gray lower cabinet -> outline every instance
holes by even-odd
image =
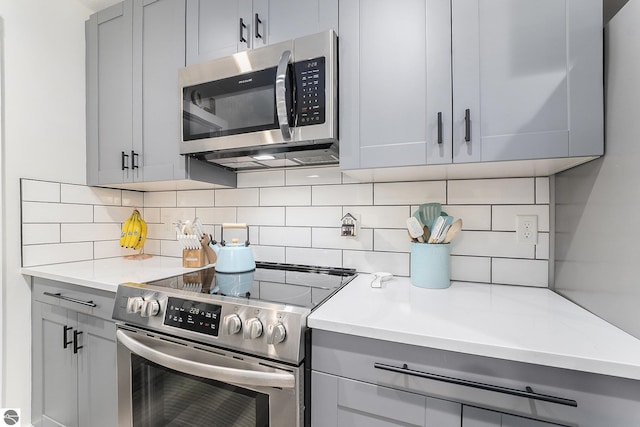
[[[340,61],[340,159],[342,170],[388,167],[599,156],[603,154],[602,2],[598,0],[553,0],[531,1],[496,0],[405,0],[390,3],[383,0],[355,0],[339,3]]]
[[[485,427],[549,427],[556,426],[591,427],[640,425],[640,401],[638,397],[640,381],[440,350],[317,330],[312,330],[311,374],[311,414],[313,427],[336,426],[379,426],[395,425]],[[522,396],[528,389],[536,395]],[[557,399],[549,402],[549,396]]]
[[[137,189],[147,189],[139,183],[185,180],[192,180],[235,187],[235,174],[213,165],[180,155],[180,141],[181,117],[179,111],[178,69],[185,66],[185,34],[186,0],[126,0],[91,16],[86,25],[87,55],[87,184]]]
[[[86,289],[72,285],[34,278],[32,312],[32,418],[35,426],[84,426],[113,427],[117,425],[117,391],[115,323],[110,319],[115,295],[111,293]]]

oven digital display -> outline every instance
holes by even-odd
[[[164,319],[164,325],[175,327],[195,332],[203,333],[217,337],[219,329],[222,306],[172,297],[169,296]]]

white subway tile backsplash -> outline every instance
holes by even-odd
[[[254,257],[256,261],[266,262],[283,263],[285,262],[285,247],[279,246],[268,246],[252,245]]]
[[[311,203],[311,187],[307,186],[295,186],[293,187],[269,187],[260,189],[260,206],[309,206]]]
[[[93,206],[89,205],[62,204],[54,203],[27,202],[22,202],[22,223],[66,223],[89,222],[93,222]]]
[[[474,231],[463,231],[451,242],[451,254],[456,255],[481,256],[511,258],[529,258],[533,259],[535,255],[535,245],[520,243],[517,240],[515,232],[496,232]]]
[[[285,224],[285,207],[238,207],[237,216],[239,223],[246,223],[251,226],[259,225],[282,226]]]
[[[131,207],[107,206],[99,206],[97,205],[93,207],[94,213],[94,223],[124,223],[129,216],[131,215],[133,211]]]
[[[333,207],[286,207],[286,226],[300,226],[323,227],[337,227],[341,226],[341,219],[343,215],[341,206],[337,206]]]
[[[536,190],[535,203],[538,204],[550,204],[550,179],[547,177],[536,177],[535,180],[535,192]]]
[[[468,180],[458,180],[448,181],[448,199],[447,204],[532,204],[535,202],[534,183],[534,178],[509,178],[507,179],[490,179]]]
[[[269,227],[261,226],[259,229],[259,245],[305,247],[311,247],[311,228],[307,227]]]
[[[424,203],[438,202],[442,204],[446,203],[446,181],[425,181],[421,182],[378,183],[374,183],[374,205],[418,205]]]
[[[317,206],[357,205],[364,205],[369,206],[373,204],[373,184],[349,184],[345,185],[324,185],[312,187],[312,205]]]
[[[190,190],[188,191],[177,191],[177,207],[210,207],[214,206],[214,198],[215,190]]]
[[[60,224],[23,224],[22,231],[22,244],[25,245],[37,244],[56,243],[60,243]]]
[[[452,243],[451,280],[535,286],[548,286],[551,224],[549,178],[530,178],[382,183],[362,183],[345,175],[336,167],[239,173],[237,189],[142,192],[87,187],[22,179],[22,245],[24,266],[129,255],[132,251],[119,246],[120,227],[136,206],[149,225],[145,254],[182,257],[182,248],[176,239],[175,221],[199,217],[205,225],[205,231],[220,240],[222,223],[245,222],[249,225],[251,247],[257,261],[282,262],[356,268],[360,272],[387,271],[399,276],[409,276],[410,246],[405,220],[423,203],[440,202],[447,213],[463,220],[463,231]],[[539,240],[537,245],[518,244],[515,233],[515,217],[518,213],[539,215]],[[358,218],[358,234],[354,239],[340,236],[341,217],[348,213]],[[246,230],[225,229],[224,240],[246,239]]]
[[[465,281],[485,283],[491,282],[491,258],[485,257],[459,256],[451,256],[451,280],[458,281]]]
[[[212,224],[233,223],[237,222],[237,211],[235,207],[228,207],[224,208],[196,208],[196,216],[205,224]]]
[[[50,202],[59,203],[60,201],[60,183],[22,179],[21,182],[21,193],[22,201]]]
[[[216,206],[259,206],[259,189],[255,188],[246,188],[244,189],[220,189],[216,190],[215,203]]]
[[[335,184],[342,184],[342,175],[338,167],[329,167],[327,168],[293,169],[286,170],[285,179],[286,186],[301,185],[312,185]]]
[[[535,255],[536,259],[541,259],[548,260],[550,256],[550,233],[538,233],[538,242],[536,246],[536,251]]]
[[[177,196],[176,191],[162,191],[160,192],[145,192],[143,199],[144,207],[177,207]]]
[[[392,252],[410,252],[410,243],[408,231],[404,229],[382,229],[378,228],[373,230],[373,236],[374,244],[373,251]]]
[[[287,247],[285,250],[285,262],[295,264],[308,264],[320,266],[337,267],[342,267],[342,250],[324,249],[295,248]]]
[[[402,228],[406,229],[406,221],[410,215],[410,211],[409,206],[343,206],[343,215],[349,213],[356,217],[360,222],[360,227],[365,228]]]
[[[517,215],[536,215],[538,218],[538,232],[549,232],[549,205],[517,205],[499,206],[497,205],[492,207],[492,230],[497,231],[516,231],[516,227]]]
[[[65,243],[23,246],[22,253],[22,266],[27,267],[50,264],[90,260],[93,259],[93,242],[82,242],[80,243]]]
[[[548,261],[544,260],[499,259],[495,257],[492,261],[492,279],[494,283],[529,286],[544,287],[548,287]]]
[[[337,249],[367,250],[369,251],[373,250],[373,229],[361,229],[357,235],[358,236],[350,237],[341,236],[341,228],[313,228],[312,235],[312,245],[314,248]]]
[[[445,205],[441,208],[449,215],[461,219],[463,224],[463,230],[491,230],[491,206],[457,205]],[[411,210],[415,213],[415,208]]]
[[[347,268],[354,268],[361,273],[371,273],[381,271],[388,272],[394,275],[403,276],[409,276],[409,271],[410,255],[406,253],[380,252],[360,251],[343,251],[343,266]]]
[[[122,202],[121,191],[122,190],[96,187],[89,187],[81,185],[61,184],[61,202],[64,203],[89,204],[102,205],[115,205],[120,206]]]
[[[83,223],[79,224],[61,224],[61,242],[81,242],[120,239],[121,233],[121,228],[120,224]]]
[[[122,190],[122,206],[127,206],[136,208],[139,210],[143,208],[144,204],[144,192],[126,190]]]
[[[280,186],[285,186],[285,170],[279,170],[277,171],[268,171],[246,172],[241,172],[237,174],[237,188],[263,187]]]

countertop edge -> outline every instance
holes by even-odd
[[[101,290],[115,293],[117,290],[118,284],[107,283],[83,279],[78,278],[71,276],[35,270],[27,267],[20,268],[20,273],[27,276],[57,281],[81,286],[93,289]]]

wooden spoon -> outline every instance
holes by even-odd
[[[459,218],[453,222],[449,228],[443,241],[443,243],[448,243],[461,231],[462,227],[462,220]]]

